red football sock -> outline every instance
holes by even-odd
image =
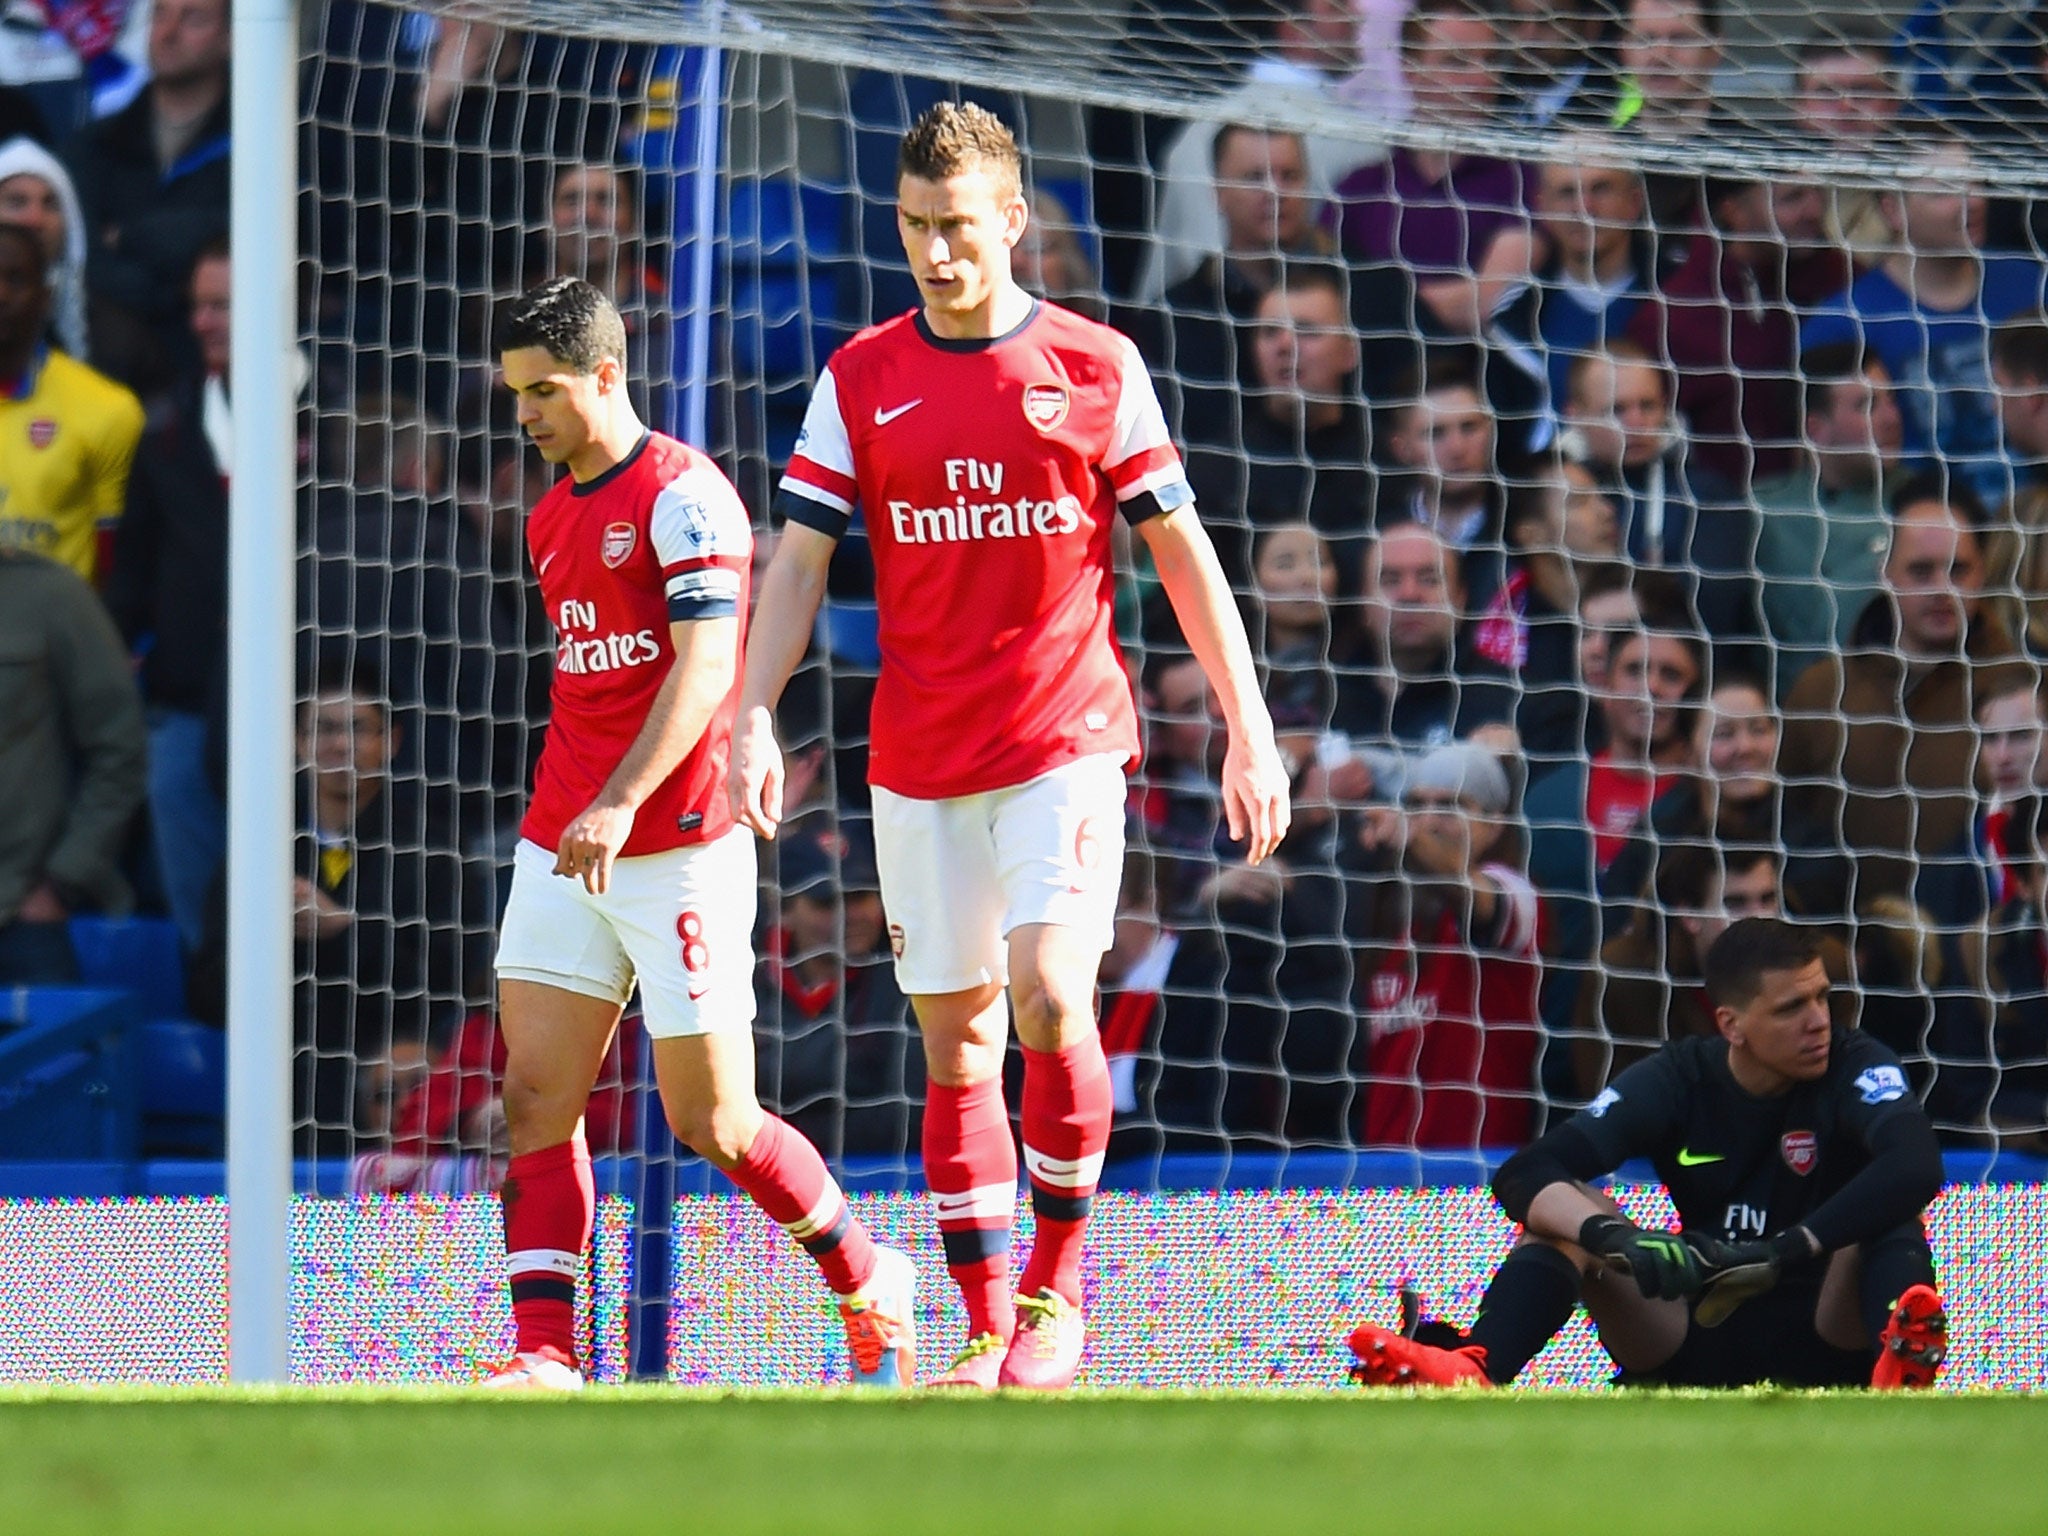
[[[1055,1053],[1024,1049],[1022,1131],[1036,1230],[1033,1249],[1017,1288],[1025,1296],[1049,1287],[1076,1306],[1081,1302],[1081,1259],[1084,1230],[1101,1173],[1113,1115],[1113,1089],[1099,1035],[1093,1033]]]
[[[590,1156],[580,1131],[571,1141],[512,1157],[501,1189],[509,1285],[519,1353],[552,1347],[572,1360],[579,1358],[575,1327],[576,1287],[592,1235],[595,1198]]]
[[[1015,1307],[1009,1284],[1008,1250],[1014,1213],[1017,1172],[1016,1155],[999,1077],[966,1087],[928,1086],[922,1136],[925,1175],[940,1230],[949,1272],[960,1289],[968,1316],[970,1336],[991,1332],[1007,1341],[1015,1330]]]
[[[768,1115],[743,1160],[728,1176],[813,1257],[833,1293],[850,1296],[868,1281],[875,1267],[875,1248],[863,1225],[854,1217],[844,1196],[811,1141],[775,1115]]]

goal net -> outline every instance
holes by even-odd
[[[1126,1186],[1467,1182],[1666,1037],[1711,1027],[1699,956],[1731,916],[1778,909],[1814,925],[1844,1010],[1893,1046],[1955,1149],[2048,1146],[2048,1038],[2038,823],[2047,368],[2039,168],[2048,85],[2031,8],[1938,7],[1876,17],[1803,2],[1323,0],[902,0],[620,5],[504,0],[425,10],[308,0],[303,83],[305,441],[300,608],[302,769],[378,785],[352,821],[302,824],[300,871],[352,916],[300,950],[294,1110],[302,1192],[462,1195],[492,1189],[505,1153],[490,962],[522,805],[543,736],[554,641],[523,551],[522,515],[549,482],[496,384],[492,326],[505,301],[549,274],[588,276],[619,301],[644,418],[717,454],[772,547],[771,498],[820,368],[855,330],[916,304],[892,213],[896,139],[929,103],[962,96],[995,109],[1024,147],[1032,219],[1017,259],[1034,292],[1129,331],[1145,354],[1246,618],[1295,781],[1296,827],[1271,870],[1247,871],[1218,828],[1219,727],[1137,540],[1119,583],[1118,626],[1146,718],[1147,762],[1133,775],[1123,917],[1102,974],[1102,1023],[1118,1086],[1111,1165]],[[779,715],[799,815],[761,859],[759,1090],[861,1188],[914,1191],[923,1072],[874,889],[864,743],[877,662],[871,571],[858,533],[841,547],[814,642]],[[607,1192],[654,1212],[714,1187],[663,1128],[631,1018],[604,1066],[588,1129]],[[622,1236],[615,1211],[606,1271],[635,1303],[682,1271],[659,1214]]]

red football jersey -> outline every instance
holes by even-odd
[[[1455,911],[1445,911],[1432,934],[1412,933],[1408,952],[1390,955],[1370,981],[1366,1022],[1370,1038],[1361,1136],[1366,1145],[1435,1148],[1511,1147],[1529,1139],[1539,1044],[1539,896],[1524,876],[1502,865],[1485,865],[1506,906],[1499,945],[1479,953],[1465,940]]]
[[[990,341],[937,338],[918,311],[864,331],[845,344],[822,373],[782,486],[788,515],[837,538],[860,507],[875,567],[881,667],[873,708],[870,781],[915,799],[951,798],[1017,785],[1082,756],[1114,751],[1135,763],[1140,743],[1131,689],[1113,633],[1112,519],[1119,507],[1134,521],[1193,502],[1147,371],[1133,343],[1117,331],[1043,302],[1017,328]]]
[[[545,494],[528,518],[527,536],[534,569],[557,639],[550,720],[522,835],[552,852],[569,823],[588,808],[637,738],[675,659],[669,623],[738,615],[744,626],[752,546],[751,521],[734,489],[711,459],[672,439],[651,432],[621,464],[587,484],[565,477]],[[622,856],[640,856],[711,840],[732,826],[724,785],[738,697],[737,667],[732,684],[699,742],[639,809]]]

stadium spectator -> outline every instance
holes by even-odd
[[[1453,334],[1474,335],[1481,321],[1474,275],[1496,234],[1525,225],[1533,181],[1520,163],[1489,155],[1399,146],[1383,161],[1360,168],[1337,185],[1339,234],[1346,254],[1368,263],[1400,263],[1415,272],[1418,296],[1436,321]],[[1421,0],[1402,24],[1402,65],[1419,125],[1450,131],[1485,125],[1493,116],[1501,96],[1502,38],[1496,13],[1481,0]]]
[[[1505,115],[1520,127],[1595,126],[1610,122],[1616,105],[1615,48],[1618,30],[1615,0],[1508,0],[1504,30],[1509,63],[1505,72]]]
[[[410,398],[365,391],[323,444],[312,502],[302,535],[299,604],[301,668],[309,673],[340,658],[359,659],[374,667],[390,691],[390,706],[414,729],[396,771],[481,794],[490,783],[493,720],[518,716],[523,707],[517,669],[497,666],[497,656],[519,644],[496,600],[487,558],[451,498],[446,432]],[[465,800],[465,843],[484,809]]]
[[[1399,796],[1405,758],[1468,737],[1481,728],[1511,721],[1515,692],[1508,672],[1477,654],[1458,562],[1443,538],[1425,524],[1405,523],[1386,528],[1368,547],[1365,562],[1362,642],[1353,653],[1339,657],[1335,723],[1366,755],[1383,796]]]
[[[1511,232],[1496,240],[1479,270],[1482,288],[1499,296],[1489,303],[1487,393],[1508,437],[1532,453],[1548,446],[1557,432],[1556,416],[1568,396],[1571,370],[1577,358],[1620,337],[1657,278],[1655,241],[1646,225],[1642,174],[1619,162],[1608,139],[1580,133],[1563,140],[1556,157],[1537,169],[1534,232],[1526,240]]]
[[[1316,204],[1308,188],[1308,151],[1302,135],[1231,124],[1215,132],[1213,190],[1222,229],[1218,247],[1167,289],[1162,307],[1138,307],[1125,318],[1125,326],[1160,376],[1163,403],[1187,440],[1228,443],[1238,433],[1239,394],[1258,382],[1253,360],[1260,304],[1281,281],[1286,262],[1328,254],[1331,241],[1315,222]]]
[[[35,140],[20,136],[0,144],[0,223],[18,224],[34,231],[42,239],[53,297],[49,331],[52,343],[81,362],[91,362],[86,287],[86,229],[76,189],[62,162]]]
[[[1525,1232],[1491,1280],[1475,1325],[1454,1350],[1428,1345],[1368,1323],[1350,1336],[1366,1383],[1509,1384],[1584,1300],[1625,1379],[1706,1386],[1772,1381],[1905,1388],[1931,1387],[1947,1350],[1945,1321],[1922,1214],[1941,1187],[1940,1147],[1893,1054],[1863,1032],[1832,1027],[1826,966],[1809,933],[1778,920],[1751,917],[1728,927],[1703,961],[1719,1038],[1680,1038],[1612,1083],[1591,1105],[1506,1162],[1493,1181],[1502,1208]],[[1633,1157],[1649,1157],[1677,1206],[1679,1233],[1644,1232],[1589,1183]]]
[[[1754,495],[1760,515],[1756,560],[1766,629],[1778,649],[1780,691],[1827,650],[1847,643],[1865,607],[1881,588],[1881,567],[1889,540],[1886,494],[1900,464],[1904,425],[1884,363],[1854,341],[1814,345],[1801,355],[1798,379],[1806,448],[1789,476],[1757,485]]]
[[[1587,760],[1568,760],[1530,783],[1523,802],[1530,829],[1529,877],[1546,898],[1552,921],[1547,952],[1555,961],[1545,983],[1544,1018],[1560,1030],[1574,1015],[1582,974],[1602,944],[1599,902],[1602,878],[1647,815],[1654,800],[1699,764],[1693,705],[1703,691],[1707,661],[1705,642],[1698,634],[1646,625],[1622,634],[1612,642],[1610,685],[1592,698],[1604,726],[1604,745]],[[1657,615],[1650,623],[1668,624],[1673,621]]]
[[[2027,668],[2013,666],[1988,676],[1972,710],[1977,734],[1975,781],[1979,799],[1969,822],[1958,837],[1920,869],[1913,896],[1940,932],[1957,933],[1981,920],[1988,911],[2010,900],[2018,888],[2014,809],[2038,792],[2048,777],[2048,758],[2044,758],[2044,709],[2040,684]]]
[[[1917,155],[1902,186],[1883,192],[1878,205],[1894,237],[1884,259],[1814,309],[1800,336],[1804,347],[1839,339],[1859,340],[1882,360],[1900,395],[1908,457],[1934,461],[1964,480],[1985,506],[2003,506],[2012,496],[2011,473],[2004,458],[1989,357],[1992,327],[2016,315],[2040,310],[2048,293],[2048,267],[2036,256],[1983,254],[1987,202],[1976,184],[1969,148],[1951,141]]]
[[[903,1158],[918,1145],[918,1110],[923,1088],[921,1055],[904,996],[895,983],[870,834],[863,823],[814,817],[793,824],[777,838],[779,905],[760,948],[755,987],[758,1002],[753,1026],[759,1096],[763,1106],[803,1131],[829,1160],[852,1154]]]
[[[1852,274],[1846,254],[1826,244],[1827,198],[1816,185],[1713,177],[1705,182],[1706,225],[1678,269],[1664,281],[1661,298],[1643,304],[1630,321],[1629,336],[1677,375],[1675,403],[1691,437],[1694,464],[1745,493],[1756,478],[1782,475],[1791,468],[1798,423],[1793,381],[1801,339],[1799,314],[1842,289]]]
[[[1019,283],[1030,292],[1097,321],[1107,319],[1107,303],[1096,271],[1081,238],[1075,213],[1053,193],[1042,188],[1031,194],[1031,217],[1013,255]]]
[[[1232,245],[1228,188],[1235,168],[1240,187],[1256,179],[1260,168],[1245,159],[1246,145],[1226,156],[1224,140],[1234,132],[1248,132],[1238,121],[1250,108],[1269,113],[1276,103],[1289,102],[1311,110],[1334,106],[1340,86],[1359,70],[1359,23],[1357,8],[1347,0],[1276,0],[1267,8],[1272,28],[1235,85],[1204,105],[1206,120],[1188,124],[1167,148],[1155,182],[1153,234],[1134,293],[1139,304],[1177,306],[1171,296],[1177,285]],[[1271,137],[1293,141],[1297,152],[1272,165],[1272,181],[1283,190],[1294,189],[1311,211],[1328,200],[1334,187],[1355,169],[1379,158],[1384,148],[1370,136],[1276,134]],[[1256,248],[1272,255],[1270,241]],[[1279,253],[1296,253],[1283,243]]]
[[[2039,1153],[2048,1151],[2048,924],[2043,915],[2048,909],[2048,796],[2032,796],[2015,804],[2010,852],[2012,869],[2008,892],[1987,923],[1989,938],[1982,973],[1970,976],[1976,992],[1986,997],[1992,1006],[1991,1059],[1998,1070],[1998,1082],[1988,1105],[1988,1123],[2005,1144]]]
[[[188,952],[198,950],[204,936],[207,895],[226,848],[226,809],[208,768],[209,719],[225,689],[228,594],[228,478],[232,451],[229,358],[232,261],[224,239],[202,248],[189,279],[190,319],[199,365],[183,375],[142,441],[128,484],[104,598],[137,662],[150,736],[149,804],[158,882]]]
[[[1247,628],[1263,672],[1264,692],[1283,754],[1313,751],[1330,724],[1335,699],[1335,682],[1330,663],[1337,570],[1328,545],[1310,524],[1280,524],[1261,533],[1253,546],[1252,589]]]
[[[1643,610],[1632,583],[1625,581],[1589,590],[1581,596],[1578,608],[1579,624],[1578,673],[1589,698],[1600,698],[1612,685],[1612,654],[1616,642],[1640,624]],[[1596,746],[1605,735],[1596,712],[1588,722],[1589,743]]]
[[[1514,488],[1507,503],[1508,576],[1478,625],[1475,650],[1515,675],[1520,688],[1515,728],[1531,771],[1540,774],[1564,758],[1581,755],[1587,740],[1587,693],[1581,667],[1581,605],[1628,589],[1612,502],[1584,466],[1556,462],[1539,469],[1535,482]]]
[[[1999,524],[2029,529],[2048,521],[2048,498],[2041,493],[2048,487],[2048,318],[2034,310],[1998,325],[1991,338],[1990,368],[1999,419],[2003,454],[2012,478],[2012,497]]]
[[[1663,150],[1725,139],[1733,125],[1714,89],[1723,60],[1721,0],[1626,0],[1617,52],[1622,75],[1610,126],[1618,132]],[[1705,221],[1701,177],[1677,171],[1654,171],[1645,176],[1649,217],[1661,239],[1682,248]]]
[[[1942,117],[1974,135],[1993,136],[2011,132],[2040,100],[2038,60],[2048,23],[2037,0],[2015,0],[2014,4],[1985,7],[1954,0],[1922,0],[1902,24],[1895,46],[1916,107],[1926,114]]]
[[[1900,117],[1904,103],[1890,60],[1890,36],[1884,24],[1875,18],[1831,17],[1826,28],[1808,37],[1795,48],[1796,81],[1791,125],[1804,147],[1861,156],[1876,153]],[[1874,263],[1891,242],[1873,187],[1831,186],[1829,228],[1831,241],[1849,250],[1861,267]]]
[[[1703,988],[1701,958],[1730,923],[1745,917],[1780,917],[1782,857],[1769,845],[1687,841],[1666,848],[1655,870],[1654,903],[1639,907],[1631,924],[1602,944],[1597,975],[1581,988],[1571,1046],[1577,1097],[1590,1102],[1611,1078],[1673,1039],[1715,1036],[1712,1005]]]
[[[1570,370],[1560,443],[1565,456],[1592,469],[1616,503],[1622,543],[1630,561],[1637,569],[1670,573],[1714,635],[1726,637],[1754,634],[1756,627],[1752,516],[1713,475],[1701,471],[1674,404],[1671,375],[1626,337],[1585,355]]]
[[[1168,921],[1178,921],[1192,911],[1197,894],[1227,850],[1218,843],[1221,801],[1220,775],[1226,743],[1205,676],[1194,656],[1184,651],[1155,651],[1147,663],[1144,693],[1146,744],[1140,786],[1135,795],[1138,819],[1157,858],[1158,909]]]
[[[0,417],[0,544],[50,556],[93,583],[105,579],[107,546],[120,515],[131,465],[144,423],[142,406],[128,390],[45,341],[51,298],[44,245],[31,229],[0,223],[0,379],[7,381]]]
[[[1508,480],[1520,463],[1504,454],[1500,430],[1470,360],[1458,351],[1434,356],[1418,390],[1386,412],[1386,457],[1398,472],[1381,481],[1374,522],[1382,530],[1409,521],[1431,528],[1457,555],[1464,598],[1474,611],[1484,611],[1503,581],[1503,542]]]
[[[294,860],[298,993],[294,1080],[295,1145],[300,1156],[335,1157],[353,1153],[361,1106],[354,1101],[359,1063],[384,1058],[396,1042],[421,1043],[436,1029],[452,1029],[461,1016],[463,993],[461,866],[450,807],[412,780],[392,776],[401,736],[377,678],[366,668],[323,675],[301,708],[298,726],[300,780]]]
[[[1336,544],[1339,559],[1353,568],[1373,497],[1366,415],[1356,389],[1361,347],[1349,323],[1346,274],[1334,264],[1290,264],[1279,285],[1258,300],[1252,358],[1258,394],[1245,411],[1241,435],[1190,444],[1188,468],[1199,506],[1233,578],[1241,584],[1248,569],[1247,536],[1258,527],[1307,519]]]
[[[496,713],[490,727],[488,782],[494,804],[488,818],[494,851],[509,859],[525,794],[541,749],[556,637],[530,566],[525,537],[526,514],[548,484],[544,467],[523,435],[507,424],[502,408],[485,430],[460,437],[453,458],[454,500],[460,522],[454,541],[462,591],[487,614],[487,626],[498,646],[492,662],[491,693]],[[465,846],[479,852],[473,834]]]
[[[69,154],[71,173],[80,195],[89,243],[87,282],[96,307],[135,323],[117,352],[110,329],[107,344],[94,349],[101,368],[146,397],[165,386],[191,355],[184,311],[185,281],[200,247],[227,229],[231,138],[228,95],[231,31],[228,0],[159,0],[151,9],[148,42],[149,84],[127,107],[82,129]]]
[[[1527,1140],[1536,1122],[1540,905],[1536,891],[1515,866],[1519,844],[1507,771],[1493,754],[1471,742],[1454,742],[1427,753],[1409,773],[1399,805],[1367,810],[1357,838],[1368,948],[1361,965],[1365,1060],[1359,1139],[1365,1146],[1461,1150],[1517,1146]]]
[[[1867,605],[1843,653],[1818,662],[1799,678],[1787,698],[1780,768],[1785,780],[1787,812],[1847,863],[1840,911],[1854,913],[1874,897],[1909,894],[1920,862],[1951,844],[1970,822],[1976,746],[1972,701],[1987,691],[1997,670],[2014,664],[2015,642],[1983,602],[1984,565],[1978,528],[1982,513],[1965,487],[1922,476],[1900,487],[1893,500],[1893,532],[1883,572],[1885,591]]]
[[[555,171],[548,207],[548,221],[527,287],[551,276],[582,278],[602,290],[618,309],[627,327],[630,377],[642,418],[658,430],[670,430],[674,415],[674,382],[681,366],[673,342],[666,278],[647,248],[638,178],[619,166],[571,161]]]
[[[1590,472],[1578,464],[1553,462],[1540,468],[1534,481],[1510,492],[1506,529],[1511,555],[1507,578],[1475,628],[1474,649],[1482,657],[1511,671],[1520,687],[1514,725],[1532,773],[1539,773],[1585,747],[1587,697],[1580,667],[1582,602],[1604,592],[1626,589],[1614,505]]]
[[[125,832],[144,795],[146,742],[141,713],[120,641],[98,600],[76,575],[45,557],[0,546],[0,657],[0,719],[9,723],[0,734],[0,984],[23,985],[76,979],[76,960],[66,924],[73,912],[125,909],[131,896],[120,866]]]
[[[1777,844],[1783,836],[1781,790],[1776,764],[1783,727],[1763,679],[1722,667],[1697,719],[1699,771],[1684,773],[1660,793],[1601,877],[1600,890],[1607,906],[1602,928],[1613,935],[1633,921],[1633,908],[1655,896],[1655,881],[1665,852],[1675,846],[1710,843],[1724,846]]]

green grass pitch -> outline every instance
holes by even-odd
[[[1311,1531],[1647,1536],[2048,1531],[2048,1402],[2038,1398],[1753,1394],[1706,1395],[1092,1394],[1028,1400],[800,1393],[723,1394],[626,1387],[567,1399],[489,1399],[451,1391],[11,1389],[0,1400],[0,1532],[417,1533],[654,1530],[676,1533],[863,1532],[1052,1536],[1082,1531],[1293,1535]]]

